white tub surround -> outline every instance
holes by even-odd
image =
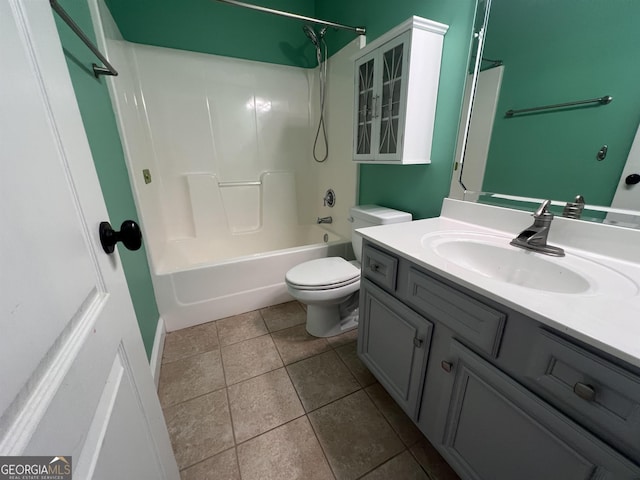
[[[437,218],[357,230],[366,238],[461,286],[505,305],[557,330],[561,331],[640,368],[640,247],[640,231],[613,226],[555,217],[551,225],[548,244],[565,248],[567,257],[555,258],[509,246],[510,240],[533,223],[530,213],[497,207],[445,199],[441,216]],[[436,253],[430,245],[434,236],[464,237],[471,234],[484,235],[504,239],[504,248],[513,249],[522,255],[532,255],[583,274],[592,287],[578,293],[561,293],[518,285],[482,274]],[[597,272],[608,272],[606,276]]]

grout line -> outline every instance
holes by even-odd
[[[163,412],[167,409],[173,408],[175,407],[191,401],[202,397],[219,391],[223,389],[227,389],[226,385],[225,387],[221,387],[204,393],[199,394],[195,396],[170,405],[164,406],[161,405]]]
[[[237,448],[261,436],[274,430],[290,423],[303,417],[307,417],[305,413],[302,413],[302,414],[285,422],[281,424],[268,429],[241,442],[235,444],[236,449]]]
[[[212,348],[208,348],[202,351],[197,352],[193,353],[189,353],[181,357],[171,361],[164,361],[166,354],[166,349],[167,342],[171,336],[178,332],[176,331],[172,332],[168,332],[165,338],[163,352],[164,352],[161,361],[161,367],[167,364],[171,364],[184,359],[188,358],[217,349],[220,349],[221,347],[219,340],[217,325],[216,326],[216,337],[218,341],[217,345],[213,346]],[[202,324],[193,327],[187,327],[192,328],[210,324],[209,323],[215,324],[217,321],[213,321]]]
[[[375,466],[371,469],[366,472],[362,475],[356,478],[356,480],[357,480],[361,479],[379,468],[408,451],[408,449],[406,449],[393,456],[379,464]],[[418,463],[418,465],[422,470],[422,468]]]
[[[235,450],[236,449],[235,444],[234,446],[221,451],[203,459],[198,461],[197,462],[190,465],[179,470],[180,472],[184,472],[184,471],[211,459],[216,456],[220,455],[233,449]],[[237,452],[236,454],[236,462],[237,460]]]
[[[310,419],[308,414],[306,414],[307,420],[309,423],[316,439],[320,447],[323,454],[324,458],[327,463],[334,478],[334,479],[338,479],[337,478],[336,472],[335,472],[333,467],[330,462],[324,447]]]
[[[382,409],[376,402],[371,394],[366,390],[376,384],[373,384],[368,387],[364,388],[363,389],[373,405],[378,410],[382,417],[390,427],[392,431],[396,434],[401,443],[407,450],[411,447],[407,446],[401,437],[399,432],[390,421],[387,416]],[[381,384],[380,386],[386,394],[390,396]],[[397,405],[397,402],[391,397],[390,397],[393,402]],[[412,445],[418,444],[419,440]],[[409,417],[409,421],[413,422]],[[402,410],[399,404],[398,407]],[[420,432],[423,437],[425,436]],[[401,412],[404,414],[404,411]]]

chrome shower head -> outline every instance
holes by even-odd
[[[319,38],[312,26],[307,25],[303,25],[303,30],[306,35],[316,47],[319,47]],[[327,29],[323,29],[320,33],[320,39],[324,35],[324,31]]]

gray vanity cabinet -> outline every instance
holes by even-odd
[[[450,389],[446,425],[441,447],[463,478],[500,480],[555,479],[569,480],[606,479],[627,479],[638,478],[640,470],[616,452],[510,378],[457,341],[452,340],[450,354],[455,370]]]
[[[363,278],[361,286],[361,301],[360,305],[361,317],[366,319],[359,327],[358,352],[361,359],[395,400],[409,416],[415,420],[423,386],[426,363],[433,328],[433,324],[407,307],[371,282]]]
[[[639,454],[640,376],[637,371],[587,346],[559,337],[527,316],[458,286],[391,252],[365,240],[363,254],[358,352],[362,360],[392,396],[463,479],[483,480],[542,479],[640,479]]]

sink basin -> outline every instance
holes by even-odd
[[[495,281],[529,289],[564,294],[591,294],[604,293],[618,295],[633,295],[637,293],[637,285],[627,277],[604,265],[580,256],[568,253],[565,257],[553,257],[535,252],[525,250],[509,245],[510,238],[495,235],[471,232],[441,232],[422,237],[422,246],[432,251],[447,262],[448,269],[458,267],[472,273]]]

